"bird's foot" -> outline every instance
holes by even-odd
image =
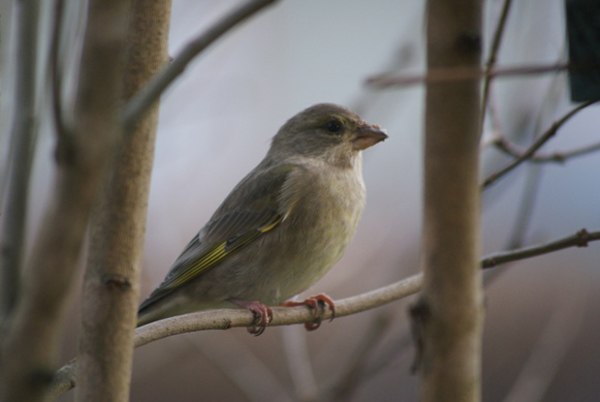
[[[326,306],[331,310],[331,322],[335,316],[335,303],[330,297],[324,294],[319,294],[308,298],[301,302],[289,301],[282,303],[282,306],[287,307],[308,306],[312,311],[314,317],[313,321],[305,323],[304,325],[307,331],[312,331],[318,329],[322,320],[322,316],[324,315]]]
[[[268,324],[273,318],[273,312],[272,308],[265,305],[257,301],[250,301],[252,302],[236,299],[229,300],[240,307],[245,308],[251,311],[254,315],[254,320],[251,326],[248,327],[247,330],[251,335],[257,336],[261,335],[265,330]]]

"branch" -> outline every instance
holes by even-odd
[[[471,79],[451,82],[428,82],[425,95],[423,246],[422,256],[424,269],[423,289],[419,297],[410,307],[411,322],[417,348],[416,366],[419,377],[420,401],[479,401],[481,391],[481,348],[483,325],[483,291],[478,259],[480,251],[480,201],[481,193],[478,182],[481,110],[479,81]],[[428,0],[427,5],[427,71],[443,71],[447,68],[468,71],[480,71],[482,33],[481,26],[482,2],[478,0],[451,2],[443,0]]]
[[[246,327],[252,324],[254,317],[250,310],[240,309],[219,309],[217,310],[207,310],[160,320],[141,327],[136,330],[135,346],[139,347],[157,340],[184,333],[206,330],[228,329],[234,327]],[[418,274],[375,290],[352,297],[336,301],[336,317],[341,317],[372,309],[416,293],[420,290],[422,275]],[[309,309],[305,307],[275,307],[273,319],[269,326],[290,325],[314,321],[314,317]],[[76,362],[72,361],[57,372],[52,385],[52,396],[57,397],[72,388],[76,382],[74,375]],[[331,313],[328,309],[323,316],[324,320],[331,318]]]
[[[135,324],[139,297],[139,283],[150,179],[152,167],[159,105],[157,101],[145,116],[123,139],[109,169],[108,179],[105,183],[91,220],[89,238],[90,247],[84,279],[78,354],[80,362],[77,369],[80,383],[76,393],[76,401],[94,401],[101,395],[103,400],[114,401],[123,401],[129,398]],[[127,100],[154,75],[167,58],[167,45],[169,22],[171,11],[171,0],[131,0],[127,2],[129,12],[128,19],[122,21],[125,59],[120,76],[123,83],[123,99]]]
[[[505,175],[523,162],[528,159],[552,137],[555,135],[559,128],[560,128],[572,117],[580,111],[589,106],[597,102],[597,100],[588,101],[581,104],[574,108],[560,119],[553,123],[551,127],[545,132],[522,154],[520,156],[505,167],[492,174],[483,182],[482,187],[485,188],[489,186]]]
[[[568,159],[586,155],[600,150],[600,142],[598,142],[570,150],[550,153],[547,154],[537,153],[528,158],[528,162],[539,163],[545,163],[549,162],[562,163],[566,162]],[[503,137],[499,136],[492,139],[491,143],[498,149],[510,156],[517,158],[521,158],[525,152],[516,145]]]
[[[250,311],[241,309],[222,309],[216,310],[203,311],[175,317],[151,323],[140,328],[136,332],[136,347],[177,334],[212,329],[228,329],[234,327],[247,327],[253,322],[254,316]],[[420,290],[422,274],[418,274],[408,278],[369,292],[336,301],[336,318],[350,315],[369,310],[416,293]],[[268,326],[292,325],[311,321],[315,318],[307,307],[275,307],[273,320]],[[323,316],[323,320],[331,318],[331,311],[326,311]]]
[[[553,73],[567,70],[573,68],[568,64],[564,64],[558,63],[550,65],[530,65],[499,68],[489,71],[484,70],[480,67],[450,67],[429,69],[427,74],[411,75],[396,77],[391,77],[387,75],[371,77],[366,80],[366,84],[378,89],[384,89],[392,87],[401,87],[418,84],[447,83],[466,81],[484,78],[489,79],[505,77],[536,75],[544,73]]]
[[[117,40],[119,24],[128,15],[125,2],[114,0],[101,2],[96,0],[88,15],[77,85],[73,127],[74,131],[72,149],[68,158],[59,158],[54,193],[45,214],[23,281],[13,319],[3,346],[0,400],[13,401],[43,401],[51,382],[58,352],[59,337],[66,305],[76,274],[77,262],[84,239],[89,217],[105,172],[105,168],[120,134],[118,124],[118,97],[120,93],[120,64],[118,56],[121,43]],[[27,24],[37,24],[38,20],[29,20]],[[19,2],[19,4],[32,4],[37,2]],[[110,28],[106,26],[106,21],[111,21]]]
[[[135,347],[139,347],[158,340],[179,334],[207,330],[225,330],[234,327],[243,327],[248,326],[254,321],[254,316],[250,311],[241,309],[219,309],[217,310],[208,310],[177,316],[154,322],[137,329],[135,339]],[[366,293],[336,301],[336,317],[346,316],[369,310],[407,297],[420,291],[422,282],[422,274],[417,274],[410,277]],[[493,254],[483,258],[480,262],[482,268],[487,269],[506,263],[533,257],[572,247],[585,247],[589,243],[600,239],[600,231],[589,232],[583,229],[575,234],[562,238],[549,243],[507,252]],[[281,308],[275,307],[273,320],[268,326],[274,326],[300,324],[313,321],[314,317],[307,307]],[[74,376],[75,359],[56,372],[52,387],[52,396],[57,397],[75,386],[76,380]],[[323,319],[331,318],[331,311],[325,311]]]
[[[245,2],[187,45],[178,56],[160,72],[141,90],[125,105],[123,116],[123,125],[127,129],[134,125],[148,110],[152,104],[158,100],[161,95],[165,90],[177,77],[183,73],[191,61],[200,53],[235,26],[264,8],[276,2],[278,0],[252,0]]]
[[[512,4],[512,0],[504,0],[502,11],[499,19],[497,28],[496,28],[492,42],[490,53],[485,68],[486,76],[484,82],[482,94],[481,121],[483,127],[483,121],[484,121],[487,108],[492,77],[488,75],[493,71],[496,64],[498,54],[504,32],[510,9]]]
[[[497,253],[484,257],[480,263],[483,269],[492,268],[505,263],[534,257],[572,247],[587,247],[590,242],[600,240],[600,231],[589,232],[585,229],[582,229],[573,235],[558,239],[548,243],[506,252]]]

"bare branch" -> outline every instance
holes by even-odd
[[[65,305],[75,278],[75,272],[90,213],[104,175],[108,160],[119,137],[117,108],[120,91],[120,63],[118,57],[121,43],[114,38],[118,36],[119,21],[127,17],[126,1],[113,0],[91,2],[84,42],[75,106],[74,133],[71,151],[58,161],[57,179],[54,194],[46,213],[36,242],[31,260],[27,268],[13,319],[3,347],[1,399],[9,401],[35,401],[42,400],[51,383],[59,343],[59,337]],[[107,28],[106,21],[111,21],[110,31]],[[27,24],[37,24],[33,19]]]
[[[169,318],[151,323],[136,330],[135,346],[139,347],[157,340],[184,333],[208,330],[223,330],[235,327],[242,327],[250,325],[254,319],[253,315],[250,311],[241,309],[221,309],[217,310],[207,310]],[[420,291],[422,282],[422,274],[418,274],[378,289],[355,296],[336,301],[336,317],[346,316],[369,310],[412,295]],[[590,242],[600,240],[600,231],[589,232],[583,229],[575,234],[554,241],[550,243],[507,252],[489,255],[480,261],[481,268],[490,268],[505,263],[533,257],[572,247],[585,247]],[[281,308],[275,307],[274,312],[274,317],[269,326],[291,325],[311,322],[315,318],[307,307]],[[56,373],[52,388],[52,395],[56,397],[75,386],[74,369],[76,362],[72,361]],[[330,318],[331,311],[325,311],[323,320]]]
[[[420,381],[420,401],[479,401],[481,392],[481,349],[483,321],[483,295],[481,273],[478,264],[480,233],[480,190],[478,182],[481,111],[479,80],[461,80],[452,82],[428,82],[426,89],[424,165],[423,252],[424,277],[422,292],[410,309],[412,327],[417,349],[416,366]],[[428,0],[427,5],[427,72],[460,69],[467,71],[480,70],[481,46],[481,22],[482,2],[478,0],[465,0],[458,2],[448,2],[444,0]]]
[[[589,232],[585,229],[581,229],[576,234],[555,240],[551,242],[544,244],[501,253],[492,254],[483,258],[480,265],[485,269],[494,267],[508,262],[530,258],[560,250],[573,247],[587,247],[590,242],[600,240],[600,231]]]
[[[171,336],[177,333],[192,332],[211,329],[226,329],[234,327],[245,327],[250,325],[255,317],[249,310],[233,309],[220,309],[200,312],[174,317],[152,323],[139,328],[136,332],[136,348],[156,340]],[[421,282],[421,273],[376,290],[352,297],[336,301],[336,318],[354,314],[362,311],[366,311],[413,294],[419,291]],[[286,307],[274,308],[274,320],[268,326],[290,325],[314,320],[311,310],[305,307],[286,308]],[[324,321],[332,316],[329,310],[322,317]]]
[[[73,359],[60,368],[54,375],[52,383],[50,390],[50,396],[52,399],[56,399],[63,394],[72,389],[76,387],[77,380],[76,376],[77,360]]]
[[[560,151],[546,154],[540,153],[536,153],[527,159],[529,162],[540,163],[554,162],[555,163],[564,163],[569,159],[589,154],[600,150],[600,142],[596,142],[588,145],[573,149],[564,151]],[[518,158],[522,158],[525,151],[505,138],[500,136],[498,136],[492,140],[493,145],[498,149],[502,151],[506,154]]]
[[[512,0],[504,0],[501,15],[498,22],[498,25],[495,31],[488,59],[485,65],[485,74],[486,74],[483,85],[481,114],[482,116],[481,122],[483,127],[483,121],[484,121],[487,108],[492,77],[488,75],[493,71],[496,64],[497,58],[504,32],[510,9],[512,4]]]
[[[183,333],[214,329],[228,329],[234,327],[245,327],[251,325],[254,319],[252,312],[244,309],[220,309],[201,311],[157,321],[141,327],[136,330],[135,346],[139,347],[160,339]],[[354,314],[362,311],[366,311],[413,294],[420,290],[422,275],[418,274],[378,289],[348,298],[336,301],[336,318]],[[314,317],[310,309],[303,307],[275,307],[273,321],[269,323],[269,326],[289,325],[314,321]],[[52,394],[55,398],[70,389],[76,383],[73,375],[76,362],[73,361],[59,370],[52,385]],[[331,317],[331,311],[327,310],[323,316],[323,321]]]
[[[77,376],[80,380],[76,400],[81,401],[107,400],[117,401],[128,400],[132,362],[134,332],[139,296],[139,280],[151,173],[158,116],[158,103],[154,102],[148,114],[123,138],[109,169],[108,180],[105,182],[90,224],[90,243],[95,245],[89,250],[83,288],[84,297],[81,304],[81,323],[79,337],[79,362]],[[126,26],[123,32],[127,56],[125,60],[121,77],[123,81],[123,98],[128,99],[154,75],[167,58],[167,46],[169,23],[171,11],[171,0],[131,0],[128,4],[129,18],[121,22]]]
[[[559,63],[550,65],[531,65],[497,68],[488,72],[480,67],[451,67],[431,69],[425,75],[421,74],[417,75],[409,75],[398,77],[391,77],[387,74],[380,76],[371,77],[366,80],[366,84],[378,89],[383,89],[393,87],[401,87],[419,84],[442,83],[448,83],[475,80],[482,78],[487,78],[491,79],[496,78],[534,75],[538,75],[544,73],[553,73],[567,70],[573,67],[569,65]]]
[[[545,132],[523,153],[520,156],[505,167],[494,173],[484,180],[482,185],[484,189],[489,186],[505,175],[530,157],[551,138],[555,135],[559,128],[560,128],[572,117],[580,111],[599,101],[595,100],[585,102],[579,105],[566,114],[561,118],[552,124],[552,126]]]
[[[126,104],[123,115],[123,123],[126,129],[135,124],[147,111],[153,103],[157,101],[166,88],[184,71],[192,60],[205,49],[230,30],[235,26],[264,8],[276,2],[278,0],[251,0],[243,3],[224,18],[216,23],[204,33],[196,38],[185,47],[178,56],[159,73],[138,93]]]

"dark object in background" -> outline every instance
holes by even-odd
[[[591,100],[600,100],[600,0],[566,0],[566,22],[569,50],[569,77],[571,93],[571,100],[580,102]]]

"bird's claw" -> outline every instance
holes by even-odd
[[[260,336],[265,330],[268,324],[272,321],[273,317],[273,312],[272,308],[265,305],[257,301],[250,302],[234,299],[230,301],[239,306],[247,309],[251,311],[254,315],[254,319],[251,326],[247,327],[247,332],[255,336]]]
[[[306,331],[314,331],[320,326],[325,309],[327,306],[331,311],[331,322],[335,317],[335,303],[330,297],[324,294],[319,294],[308,298],[301,302],[292,301],[288,301],[282,304],[283,306],[287,307],[308,306],[311,310],[314,317],[313,321],[304,324]]]

